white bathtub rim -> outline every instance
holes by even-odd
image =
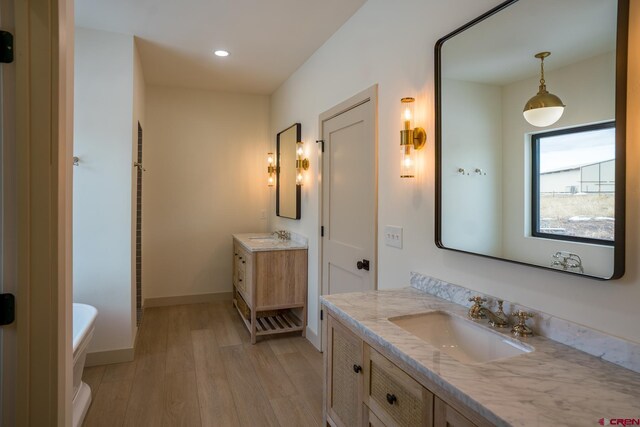
[[[82,316],[78,316],[78,321],[82,321],[82,327],[76,321],[76,316],[73,316],[73,349],[74,361],[81,352],[80,345],[84,343],[83,350],[91,340],[93,333],[94,327],[98,312],[96,308],[90,305],[78,303],[73,303],[73,311],[75,312],[77,308],[82,314]]]

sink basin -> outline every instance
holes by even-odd
[[[389,321],[447,354],[462,363],[484,363],[516,356],[533,351],[533,348],[520,342],[506,337],[494,331],[479,325],[469,320],[440,311],[390,318]]]
[[[256,236],[254,237],[249,237],[248,239],[256,243],[275,243],[279,242],[279,240],[273,237],[265,236]]]

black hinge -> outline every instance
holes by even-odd
[[[324,237],[324,226],[321,226],[321,237]]]
[[[9,63],[13,62],[14,58],[14,49],[13,36],[10,32],[4,31],[0,31],[0,63]]]
[[[325,149],[324,151],[324,145],[325,141],[323,140],[316,140],[316,143],[321,143],[321,150],[324,154]]]
[[[320,320],[323,320],[323,310],[321,310],[320,313]]]
[[[13,294],[8,293],[4,294],[0,294],[0,325],[8,325],[14,322],[15,318],[15,298]]]

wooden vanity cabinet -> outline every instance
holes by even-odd
[[[434,421],[436,426],[441,427],[475,427],[476,425],[452,407],[440,399],[435,397]]]
[[[300,331],[305,335],[306,326],[307,292],[307,249],[249,251],[234,238],[233,275],[233,302],[246,326],[251,336],[251,342],[255,343],[258,336]]]
[[[363,358],[363,351],[364,341],[329,315],[327,327],[327,346],[326,387],[327,392],[325,406],[327,417],[335,427],[362,426]]]
[[[327,354],[325,360],[326,389],[325,400],[325,410],[327,425],[338,427],[365,426],[374,427],[402,427],[406,426],[443,427],[468,427],[487,426],[492,425],[443,391],[438,394],[436,385],[422,384],[379,352],[333,316],[329,315],[327,319]],[[455,408],[446,402],[455,403]]]

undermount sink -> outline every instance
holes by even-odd
[[[469,320],[441,311],[435,311],[426,313],[389,318],[389,321],[452,357],[462,363],[484,363],[528,353],[535,350],[531,347],[506,337],[490,329],[481,326]]]
[[[277,238],[269,236],[256,236],[254,237],[249,237],[249,241],[250,240],[257,243],[276,243],[280,241]]]

